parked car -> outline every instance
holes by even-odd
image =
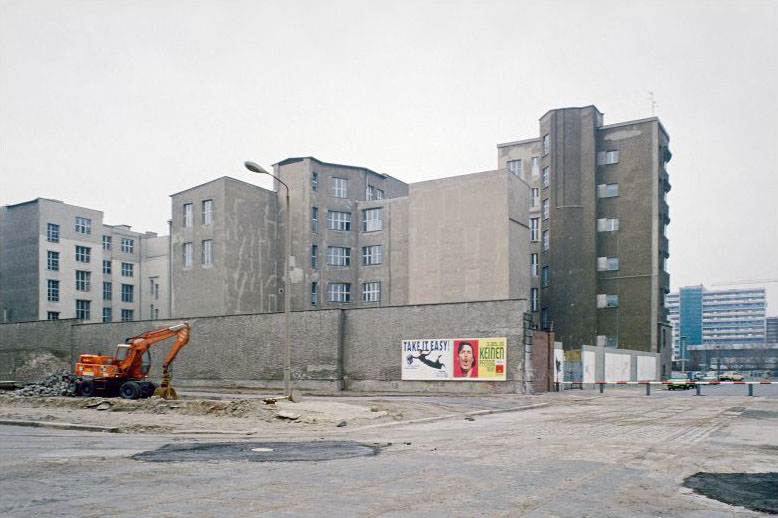
[[[742,374],[734,371],[728,371],[723,373],[719,377],[719,381],[743,381],[744,378]]]
[[[707,371],[702,377],[702,381],[718,381],[718,378],[715,372],[716,371]]]
[[[667,386],[668,390],[675,390],[679,389],[684,390],[690,389],[695,387],[695,382],[691,380],[685,375],[671,377],[667,382]]]

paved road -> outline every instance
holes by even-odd
[[[350,440],[382,445],[379,455],[317,462],[247,462],[225,461],[165,463],[132,460],[131,455],[170,444],[205,440],[166,436],[98,434],[0,426],[0,516],[158,516],[162,517],[291,516],[526,516],[530,517],[675,516],[706,518],[761,515],[693,494],[681,487],[684,478],[698,472],[774,471],[778,461],[778,398],[711,395],[695,398],[679,392],[651,398],[630,390],[601,396],[591,391],[571,391],[538,397],[552,404],[544,408],[478,417],[473,421],[458,419],[355,430],[337,429],[326,435],[298,438]]]

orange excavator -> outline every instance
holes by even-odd
[[[75,394],[86,397],[118,395],[125,399],[147,398],[153,395],[168,399],[178,399],[175,389],[170,386],[171,378],[169,367],[180,350],[189,342],[190,324],[185,322],[177,325],[143,333],[125,340],[124,344],[117,345],[113,356],[82,354],[74,370],[76,387]],[[162,382],[159,387],[147,380],[151,365],[150,347],[156,343],[175,336],[176,340],[164,360]]]

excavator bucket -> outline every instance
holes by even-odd
[[[179,400],[177,393],[175,389],[169,386],[166,387],[160,386],[154,390],[153,396],[160,397],[167,400]]]
[[[170,386],[171,378],[169,371],[164,368],[161,385],[154,390],[153,396],[157,396],[167,400],[179,400],[176,390]]]

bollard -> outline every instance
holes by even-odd
[[[696,383],[695,386],[696,392],[696,396],[700,396],[701,394],[701,385],[698,383]]]
[[[753,385],[754,384],[749,384],[748,387],[748,395],[750,396],[754,396]]]
[[[650,383],[647,382],[646,385],[646,396],[650,396]]]
[[[600,382],[602,383],[599,383],[599,390],[601,394],[604,393],[604,383]]]

